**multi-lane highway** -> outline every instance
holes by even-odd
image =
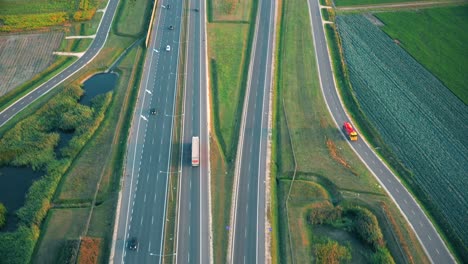
[[[168,178],[175,174],[170,168],[175,102],[177,83],[179,55],[179,47],[183,6],[183,1],[158,1],[161,5],[157,7],[156,18],[153,22],[153,32],[147,55],[136,108],[132,123],[131,134],[129,141],[126,168],[116,222],[116,228],[110,262],[119,263],[159,263],[163,262],[164,234],[166,219],[166,208],[168,193]],[[128,248],[128,241],[133,238],[138,241],[138,247],[135,251]],[[150,114],[150,108],[155,108],[155,115]],[[171,8],[166,8],[169,3]]]
[[[106,41],[119,0],[109,0],[103,18],[102,18],[95,37],[92,43],[82,57],[81,57],[71,65],[55,76],[29,93],[24,96],[20,99],[1,112],[0,113],[0,126],[2,126],[9,120],[14,117],[14,116],[40,97],[47,93],[54,88],[67,79],[76,72],[88,64],[100,52]]]
[[[259,3],[251,57],[246,95],[244,105],[236,163],[235,175],[236,187],[234,192],[233,215],[233,220],[228,260],[231,263],[265,263],[265,187],[268,128],[269,97],[271,88],[272,60],[273,52],[272,48],[274,32],[274,18],[276,1],[260,0]]]
[[[210,210],[209,203],[209,164],[208,109],[206,71],[206,44],[205,2],[201,0],[191,0],[188,4],[187,40],[185,77],[183,128],[182,139],[181,176],[179,180],[179,188],[176,255],[176,263],[211,263],[210,257],[211,249],[209,217]],[[200,140],[200,167],[191,167],[191,141],[193,136],[198,136]]]
[[[443,241],[423,211],[399,180],[378,157],[364,140],[360,140],[349,144],[365,164],[370,169],[398,206],[408,221],[415,232],[430,259],[434,263],[455,263],[453,257],[445,245]],[[334,84],[321,17],[318,0],[308,0],[310,16],[316,56],[322,92],[330,112],[335,122],[338,126],[349,119],[343,107]]]

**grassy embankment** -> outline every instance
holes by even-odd
[[[119,181],[122,173],[129,127],[141,74],[144,56],[144,48],[137,46],[128,53],[115,70],[119,75],[119,80],[117,86],[113,91],[113,99],[102,125],[78,156],[61,182],[53,200],[54,206],[53,213],[49,214],[43,226],[40,241],[36,247],[34,261],[41,263],[53,263],[62,258],[70,259],[77,251],[76,244],[71,243],[82,235],[98,239],[87,241],[87,248],[82,248],[82,259],[87,252],[94,252],[99,263],[107,263],[110,251],[116,202],[119,189]],[[107,43],[96,59],[68,82],[80,82],[89,75],[107,69],[120,54],[136,40],[145,36],[149,18],[151,1],[145,0],[139,0],[130,5],[125,2],[120,2],[118,13],[131,12],[137,12],[132,21],[137,27],[127,28],[128,18],[116,14],[116,19]],[[91,207],[91,202],[97,190],[97,198],[87,233],[85,226]],[[83,217],[72,217],[77,213],[86,215]],[[70,230],[69,227],[82,227]],[[89,251],[89,247],[97,247]]]
[[[274,162],[273,169],[276,173],[278,212],[278,225],[272,227],[279,231],[279,262],[290,262],[294,259],[296,263],[304,263],[321,256],[314,251],[327,246],[327,238],[348,249],[355,262],[386,254],[370,244],[362,235],[358,240],[359,233],[353,226],[361,220],[350,212],[357,206],[369,209],[375,216],[388,248],[397,262],[428,263],[414,235],[408,232],[409,228],[392,201],[387,197],[376,181],[350,149],[331,119],[322,97],[319,85],[306,1],[295,3],[285,1],[282,8],[278,65],[278,80],[275,93],[274,130],[273,152]],[[327,225],[313,224],[312,217],[314,212],[336,213],[337,208],[342,208],[342,215]],[[288,203],[289,213],[289,226],[285,204],[297,162],[296,181],[293,185]]]
[[[417,11],[408,11],[381,13],[374,14],[385,24],[381,29],[394,39],[398,40],[403,48],[430,71],[439,79],[457,96],[466,104],[468,104],[468,91],[465,84],[468,83],[468,76],[464,73],[468,72],[468,55],[464,43],[468,43],[468,36],[465,32],[468,21],[468,6],[464,6],[443,8],[425,9]]]
[[[31,2],[24,0],[17,1],[7,0],[3,0],[0,9],[0,21],[3,21],[4,25],[0,27],[0,32],[10,33],[37,30],[43,31],[50,30],[64,30],[69,36],[76,35],[95,35],[102,13],[96,13],[97,8],[101,8],[107,2],[103,0],[89,0],[57,1],[53,2],[43,0]],[[71,64],[76,61],[76,57],[70,57],[60,56],[48,67],[42,72],[38,74],[23,84],[15,88],[0,98],[0,112],[14,102],[38,86],[51,78]],[[63,39],[59,51],[78,52],[83,52],[90,44],[93,39],[73,39],[67,40]]]
[[[208,2],[208,52],[210,76],[210,91],[211,101],[212,131],[210,152],[211,160],[211,177],[213,228],[214,262],[219,263],[224,262],[227,254],[229,220],[232,194],[233,176],[241,116],[251,50],[251,43],[256,12],[257,1],[212,0]]]

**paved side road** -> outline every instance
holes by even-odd
[[[95,58],[105,44],[119,0],[109,0],[103,17],[97,31],[96,36],[90,46],[81,58],[80,58],[71,65],[55,76],[26,95],[4,110],[0,114],[0,127],[33,102],[56,87],[86,65]]]
[[[361,139],[356,142],[348,142],[352,148],[385,189],[389,195],[394,201],[416,234],[431,262],[436,263],[455,263],[454,258],[448,250],[443,241],[421,208],[400,181],[378,157],[364,140]],[[335,122],[338,127],[349,119],[343,107],[334,83],[321,16],[319,7],[318,0],[308,0],[310,18],[311,20],[312,32],[322,92],[329,110]]]
[[[266,258],[265,237],[265,191],[267,156],[268,122],[268,115],[270,99],[271,83],[272,48],[274,32],[274,17],[277,2],[268,0],[259,0],[256,25],[249,68],[249,73],[240,132],[235,174],[236,187],[233,193],[234,199],[232,207],[233,214],[230,246],[228,259],[229,263],[265,263]]]

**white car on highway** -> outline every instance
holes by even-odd
[[[166,47],[166,51],[168,51],[168,53],[171,49],[170,45],[167,45]]]

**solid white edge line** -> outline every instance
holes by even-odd
[[[259,230],[259,205],[261,177],[260,176],[262,172],[260,170],[261,166],[262,148],[262,140],[264,117],[264,113],[266,93],[267,87],[271,87],[271,82],[267,84],[267,74],[268,70],[266,69],[264,79],[264,88],[263,86],[264,92],[262,102],[261,115],[260,140],[259,138],[260,143],[259,148],[258,172],[257,179],[257,205],[256,228],[257,232],[256,237],[256,259],[255,263],[258,263],[259,236],[259,232],[263,232]],[[271,33],[269,26],[268,28],[267,51],[267,57],[266,66],[268,69],[268,57],[270,46],[270,40],[271,36],[270,31]],[[273,0],[270,4],[270,18],[269,25],[271,26],[271,17],[272,12],[271,8],[273,3]],[[268,91],[268,95],[270,94]]]

